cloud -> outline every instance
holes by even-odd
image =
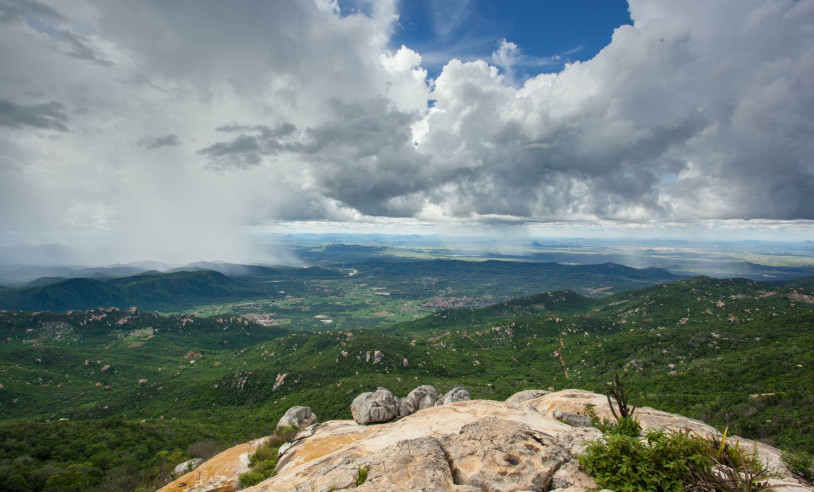
[[[282,151],[302,148],[295,142],[286,142],[286,138],[296,131],[296,127],[290,123],[283,123],[274,128],[262,125],[249,126],[245,125],[231,124],[219,127],[216,131],[240,134],[228,142],[218,142],[202,149],[198,150],[198,154],[209,158],[213,168],[221,169],[234,168],[245,168],[251,166],[259,165],[265,157],[275,155]]]
[[[599,221],[625,223],[687,223],[710,220],[814,220],[809,198],[814,192],[814,94],[807,88],[814,76],[814,7],[811,2],[743,0],[630,0],[632,25],[618,27],[610,44],[590,60],[566,65],[559,73],[535,75],[533,68],[545,64],[509,40],[491,40],[495,55],[487,59],[444,60],[439,75],[430,81],[424,63],[436,63],[409,46],[390,46],[398,15],[398,1],[361,1],[357,10],[340,12],[335,2],[191,1],[96,2],[77,0],[70,2],[0,1],[0,125],[7,129],[0,137],[0,231],[27,237],[105,235],[116,250],[141,258],[221,259],[252,255],[242,230],[282,220],[367,222],[390,219],[459,224]],[[471,7],[464,3],[435,2],[439,30],[454,44]]]
[[[66,30],[61,30],[53,37],[60,42],[62,52],[71,57],[96,63],[105,66],[109,66],[113,63],[106,59],[76,35]]]
[[[64,112],[64,105],[58,102],[52,102],[43,104],[27,105],[20,105],[5,99],[0,99],[0,126],[4,126],[16,128],[21,128],[27,126],[64,131],[68,131],[68,127],[64,124],[69,120]]]
[[[663,1],[645,5],[635,1],[630,3],[634,25],[617,28],[612,43],[590,61],[568,65],[561,73],[535,76],[515,90],[506,78],[483,62],[450,62],[436,81],[434,111],[426,117],[426,135],[418,149],[436,165],[438,185],[426,192],[431,202],[453,216],[498,214],[535,220],[602,219],[642,221],[751,218],[811,219],[814,209],[805,206],[806,196],[813,192],[812,146],[810,142],[812,97],[802,88],[814,72],[810,48],[791,39],[810,38],[811,5],[798,2],[779,2],[736,9],[732,3],[693,5]],[[516,51],[507,42],[494,58],[508,66]]]
[[[177,135],[173,134],[163,136],[159,137],[145,137],[139,140],[139,144],[146,148],[148,150],[158,149],[157,148],[170,146],[171,147],[179,145],[179,140]]]
[[[61,21],[65,18],[55,9],[46,4],[33,0],[0,0],[0,22],[9,23],[16,22],[33,17],[47,19],[53,21]]]

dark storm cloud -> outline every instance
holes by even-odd
[[[296,127],[289,123],[284,123],[274,128],[262,125],[243,125],[231,124],[218,127],[216,131],[230,133],[239,133],[238,136],[227,142],[219,142],[199,150],[198,154],[209,158],[213,167],[222,169],[233,168],[245,168],[261,164],[264,157],[275,155],[282,151],[299,149],[300,145],[295,142],[290,143],[282,140],[296,131]]]
[[[17,128],[22,128],[27,126],[41,128],[63,131],[68,131],[66,124],[68,119],[64,111],[64,105],[58,102],[52,102],[43,104],[27,105],[21,105],[5,99],[0,99],[0,125]]]
[[[171,134],[159,137],[147,137],[140,139],[138,143],[142,146],[149,150],[156,149],[161,147],[174,146],[178,146],[180,142],[176,134]]]
[[[212,166],[219,168],[244,168],[259,165],[266,159],[283,154],[309,164],[308,169],[319,190],[327,196],[369,215],[409,216],[420,211],[420,206],[407,195],[424,189],[430,185],[423,170],[423,163],[411,145],[411,124],[416,121],[417,115],[404,113],[392,108],[389,101],[382,97],[356,103],[333,100],[324,110],[332,115],[328,122],[318,127],[299,130],[292,124],[286,123],[276,126],[228,124],[217,128],[220,132],[239,134],[235,138],[203,148],[197,152],[210,159]]]

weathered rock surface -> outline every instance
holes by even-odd
[[[399,417],[404,417],[412,414],[419,410],[422,410],[434,406],[439,399],[439,396],[436,389],[430,385],[422,385],[414,389],[405,397],[400,399],[399,406]]]
[[[388,422],[399,416],[399,401],[389,390],[380,387],[374,392],[368,392],[358,395],[351,404],[351,412],[354,419],[357,423],[364,425],[372,423],[377,423]]]
[[[544,416],[529,406],[510,406],[499,401],[465,401],[429,408],[396,421],[376,426],[363,426],[351,421],[332,421],[317,426],[312,436],[296,443],[280,459],[277,476],[249,489],[257,491],[309,490],[324,491],[354,487],[359,467],[368,466],[368,478],[361,490],[427,490],[472,491],[481,490],[479,479],[521,467],[525,473],[507,478],[505,483],[534,483],[535,478],[539,481],[551,480],[556,468],[533,460],[533,471],[522,464],[512,465],[514,455],[526,462],[525,453],[533,453],[525,445],[535,445],[535,452],[542,453],[548,446],[554,456],[569,456],[568,447],[557,440],[559,435],[569,433],[573,428]],[[482,449],[481,472],[473,472],[478,465],[464,457],[474,447]],[[485,449],[498,442],[502,449],[516,454],[496,452],[491,454]],[[451,465],[447,450],[463,458]],[[504,434],[508,430],[520,429],[510,435],[519,437],[513,441]],[[477,443],[478,438],[488,435],[492,441]],[[486,416],[495,419],[478,425]],[[523,490],[506,484],[507,490]],[[461,432],[469,423],[474,425]]]
[[[555,444],[553,436],[535,432],[526,424],[497,417],[487,417],[478,421],[465,425],[458,434],[448,435],[441,440],[443,448],[447,456],[455,483],[467,484],[483,490],[505,491],[524,490],[548,490],[554,474],[571,456],[567,450]]]
[[[531,390],[527,390],[521,391],[509,397],[506,401],[506,403],[514,404],[518,404],[523,403],[529,400],[551,393],[550,391],[535,389]]]
[[[565,390],[522,401],[510,403],[482,400],[457,402],[428,408],[395,421],[373,426],[360,425],[353,421],[331,421],[312,427],[285,451],[278,463],[278,475],[246,490],[254,492],[304,490],[320,492],[355,489],[360,491],[403,490],[472,492],[484,490],[557,490],[561,492],[584,492],[597,489],[594,479],[579,470],[577,458],[587,443],[601,437],[600,431],[591,427],[574,427],[553,418],[554,411],[584,416],[584,403],[592,403],[600,416],[610,416],[605,396],[577,390]],[[702,422],[644,407],[635,411],[644,428],[691,429],[699,434],[714,433],[714,429]],[[756,450],[774,472],[789,476],[779,459],[779,450],[758,444]],[[206,486],[193,482],[197,472],[205,470],[216,457],[180,479],[188,485],[161,490],[216,490],[211,479]],[[788,478],[772,482],[778,491],[814,491]],[[360,470],[366,470],[367,479],[357,487]],[[741,448],[753,449],[756,444],[742,439]],[[236,484],[238,471],[231,471]]]
[[[261,438],[256,440],[233,447],[219,454],[204,462],[194,470],[187,473],[163,487],[157,492],[206,492],[216,490],[220,492],[231,492],[239,489],[238,475],[248,471],[248,456],[267,438]]]
[[[179,477],[197,468],[200,464],[205,461],[201,458],[194,458],[176,466],[173,471],[173,477]]]
[[[301,429],[308,427],[318,422],[317,416],[313,412],[311,408],[306,406],[295,406],[288,409],[276,426],[278,429],[284,427],[295,426]]]

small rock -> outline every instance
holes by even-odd
[[[282,444],[278,450],[277,456],[281,456],[293,446],[293,442],[287,442]]]
[[[204,460],[200,458],[194,458],[176,466],[173,471],[173,477],[179,477],[193,470],[202,464]]]
[[[275,379],[275,382],[273,386],[272,391],[275,391],[284,384],[285,378],[287,377],[287,373],[280,374],[278,373]]]
[[[590,427],[592,423],[590,418],[584,415],[578,413],[570,412],[566,412],[558,410],[554,410],[552,416],[556,419],[573,427]]]
[[[318,422],[318,418],[313,412],[311,408],[307,406],[295,406],[288,409],[278,423],[277,429],[290,426],[295,426],[301,429],[308,427]]]

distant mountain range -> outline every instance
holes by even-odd
[[[440,295],[488,295],[496,301],[543,290],[572,289],[591,295],[598,295],[675,280],[681,277],[657,268],[637,269],[611,263],[575,266],[558,264],[509,261],[418,260],[413,259],[399,260],[389,259],[347,263],[330,268],[314,267],[307,268],[254,266],[223,263],[197,263],[184,268],[162,272],[150,271],[127,275],[135,267],[121,266],[108,269],[60,270],[61,275],[41,277],[24,286],[0,291],[0,308],[34,311],[48,310],[57,312],[106,306],[124,308],[135,306],[142,310],[179,311],[201,305],[272,296],[280,297],[281,282],[285,281],[287,295],[297,290],[302,295],[319,297],[325,282],[339,282],[336,287],[374,284],[392,289],[403,297],[425,301]]]

